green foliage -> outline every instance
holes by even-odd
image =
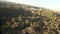
[[[0,19],[2,20],[0,21],[2,24],[0,28],[1,31],[9,34],[12,33],[17,30],[17,31],[21,31],[21,34],[22,32],[26,34],[60,34],[60,19],[59,18],[60,16],[58,16],[58,14],[55,12],[54,11],[48,10],[42,8],[42,10],[39,9],[37,10],[38,9],[32,11],[32,10],[25,10],[26,8],[24,9],[23,8],[18,8],[16,9],[14,8],[12,9],[12,8],[2,8],[0,7],[0,9],[2,9],[2,10],[0,10],[1,18]],[[4,9],[4,11],[3,10]],[[4,13],[6,13],[4,14]],[[9,11],[10,10],[10,11]],[[7,13],[8,12],[8,13]],[[23,30],[23,31],[22,30]],[[24,31],[24,32],[23,32]]]

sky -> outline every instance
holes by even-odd
[[[26,4],[35,6],[42,7],[54,10],[60,11],[60,0],[3,0],[1,1],[6,1],[18,3]]]

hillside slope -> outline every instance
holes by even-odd
[[[59,19],[60,15],[60,14],[58,14],[55,12],[51,10],[43,8],[31,6],[22,4],[11,3],[5,2],[0,2],[0,30],[2,33],[3,34],[60,34],[60,17]]]

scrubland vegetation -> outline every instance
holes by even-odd
[[[0,3],[0,30],[2,34],[60,34],[60,13],[59,12],[55,12],[51,10],[42,8],[34,7],[24,5],[20,5],[18,6],[20,7],[15,7],[19,5],[17,4],[15,4],[13,5],[14,4],[8,5],[4,5],[4,3]],[[8,6],[8,7],[7,8],[7,6]],[[23,7],[22,8],[22,6],[23,6]],[[32,8],[34,9],[31,9]],[[58,13],[59,13],[59,14],[58,15]]]

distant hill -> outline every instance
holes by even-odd
[[[36,7],[28,5],[20,4],[16,3],[6,2],[1,2],[0,0],[0,7],[8,7],[6,8],[10,7],[21,8],[34,8],[39,9],[39,7]]]
[[[16,15],[17,16],[16,14],[18,13],[19,14],[21,12],[24,12],[29,11],[30,12],[38,10],[49,11],[51,10],[49,10],[44,8],[31,6],[29,5],[20,4],[8,2],[4,2],[0,1],[0,7],[1,11],[0,9],[0,15],[4,16],[5,14],[8,15],[11,14],[11,17],[13,12],[14,15],[12,16]],[[4,13],[4,14],[3,15],[3,13]],[[7,14],[7,13],[8,13],[9,14]],[[22,14],[23,14],[24,13],[22,13]]]

